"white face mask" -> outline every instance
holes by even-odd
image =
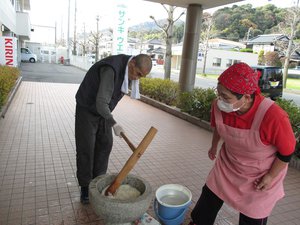
[[[217,105],[220,110],[227,113],[234,112],[240,110],[240,109],[244,104],[241,106],[237,108],[234,108],[233,106],[236,102],[232,104],[230,103],[225,102],[221,99],[218,99],[217,101]]]

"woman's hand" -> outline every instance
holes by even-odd
[[[266,174],[260,179],[256,179],[254,182],[254,186],[257,191],[262,191],[266,190],[270,187],[271,181],[272,183],[273,177],[268,173]]]
[[[217,149],[212,147],[211,147],[208,152],[208,157],[212,160],[214,160],[216,157]]]
[[[268,172],[267,174],[266,174],[261,178],[254,181],[254,185],[255,189],[259,191],[259,190],[262,191],[267,189],[270,188],[271,184],[271,183],[273,180],[275,178],[283,171],[287,168],[288,164],[289,163],[285,162],[282,161],[278,158],[276,158],[271,168]]]

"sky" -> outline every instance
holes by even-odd
[[[70,2],[70,24],[69,31],[70,37],[73,37],[74,29],[75,1],[77,6],[76,27],[77,33],[83,31],[85,26],[86,32],[95,31],[97,26],[96,17],[99,16],[99,29],[105,29],[113,26],[113,18],[115,18],[114,10],[116,2],[121,0],[53,0],[49,1],[43,0],[31,0],[31,8],[30,15],[31,23],[35,31],[31,36],[31,41],[36,42],[45,42],[54,43],[55,37],[55,29],[57,40],[62,37],[66,38],[68,31],[67,27],[68,23],[68,3]],[[122,1],[127,3],[128,17],[128,26],[136,25],[137,24],[148,21],[152,21],[149,16],[153,16],[157,19],[162,19],[167,17],[166,11],[160,4],[141,0],[124,0]],[[271,3],[281,8],[290,7],[295,4],[295,0],[247,0],[234,4],[238,5],[247,4],[252,4],[254,8]],[[175,10],[175,17],[179,15],[184,9],[180,8]],[[208,10],[207,11],[211,13],[221,7]],[[231,7],[232,4],[226,6]]]

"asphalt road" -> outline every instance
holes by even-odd
[[[72,66],[67,66],[58,64],[40,63],[21,63],[21,74],[23,77],[23,81],[43,82],[62,83],[73,83],[80,84],[84,77],[86,72],[85,70]],[[196,77],[195,84],[196,87],[208,88],[209,87],[216,87],[217,84],[215,80],[210,79],[201,77]],[[294,92],[290,90],[285,90],[283,94],[283,98],[293,100],[296,104],[300,106],[300,92]],[[161,65],[156,65],[158,66],[154,66],[151,72],[150,77],[155,78],[163,78],[163,69]],[[171,79],[175,81],[179,81],[179,76],[178,72],[172,72]]]
[[[21,68],[20,66],[22,78],[23,81],[43,82],[60,83],[73,83],[80,84],[82,81],[86,72],[86,71],[83,70],[72,66],[65,66],[60,64],[40,63],[21,63]]]
[[[195,85],[196,87],[207,88],[209,87],[214,88],[217,86],[217,81],[212,79],[201,77],[196,77],[195,81]],[[284,99],[293,100],[299,107],[300,105],[300,91],[296,91],[285,89],[283,93],[283,97]],[[163,69],[161,66],[157,66],[152,69],[150,76],[153,78],[163,78]],[[171,79],[178,82],[179,78],[179,72],[172,72]]]

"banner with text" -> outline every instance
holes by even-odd
[[[14,37],[0,36],[0,65],[4,65],[13,67],[17,67],[17,38]]]
[[[128,25],[128,13],[127,8],[126,1],[122,0],[115,0],[115,16],[111,17],[116,19],[115,20],[113,32],[113,53],[114,55],[119,54],[127,54],[127,45]]]

